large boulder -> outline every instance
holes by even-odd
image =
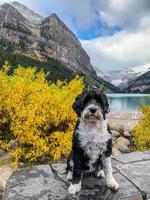
[[[112,137],[115,138],[119,137],[120,136],[120,132],[119,132],[115,130],[111,130]]]
[[[122,153],[128,153],[129,151],[128,145],[129,146],[130,145],[130,141],[127,139],[121,136],[122,137],[117,138],[114,145],[113,144],[113,148],[114,148],[121,152]],[[119,154],[114,154],[115,156]]]

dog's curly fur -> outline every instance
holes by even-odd
[[[100,89],[92,88],[93,89],[86,90],[81,94],[77,97],[73,105],[73,109],[77,114],[79,118],[78,118],[75,129],[72,142],[72,151],[68,157],[67,164],[67,180],[73,180],[69,188],[69,193],[74,194],[80,191],[81,187],[81,181],[84,170],[92,171],[94,170],[97,177],[102,177],[106,176],[106,185],[112,189],[117,190],[119,186],[113,176],[112,171],[111,163],[112,145],[112,141],[111,136],[108,129],[107,122],[107,113],[110,111],[109,106],[108,99],[104,92]]]

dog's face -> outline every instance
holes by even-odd
[[[84,120],[93,121],[100,120],[104,119],[105,121],[106,115],[109,111],[109,106],[107,97],[101,90],[97,89],[89,89],[91,90],[86,90],[81,94],[77,97],[73,105],[73,108],[74,110],[77,114],[80,117]]]
[[[84,102],[83,109],[81,112],[81,118],[85,121],[93,122],[98,120],[102,120],[103,118],[103,112],[101,106],[97,100],[96,99],[92,99],[90,100],[85,103]]]

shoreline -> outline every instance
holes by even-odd
[[[150,97],[150,94],[148,93],[107,93],[106,95],[109,97]]]
[[[141,112],[137,112],[138,111],[134,112],[110,112],[108,115],[108,123],[123,125],[129,126],[129,128],[133,128],[138,122],[138,121],[142,119],[143,114]]]
[[[143,114],[142,113],[138,111],[130,112],[115,112],[113,111],[109,113],[108,116],[109,119],[119,119],[134,120],[140,120],[142,118]]]

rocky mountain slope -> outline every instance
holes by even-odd
[[[50,80],[65,79],[70,79],[77,74],[82,75],[86,77],[87,84],[92,84],[98,86],[102,84],[111,92],[119,92],[119,89],[96,75],[96,73],[90,62],[90,58],[82,47],[80,42],[77,38],[63,22],[59,18],[56,14],[53,14],[48,17],[44,18],[36,13],[25,6],[17,2],[7,3],[0,4],[0,44],[1,56],[0,61],[2,66],[2,62],[5,58],[9,57],[12,65],[17,64],[36,66],[41,66],[48,71],[52,72],[51,75]]]
[[[35,13],[26,7],[16,2],[9,4],[5,3],[0,6],[0,41],[5,47],[9,46],[12,50],[23,53],[24,55],[31,56],[37,59],[42,60],[46,60],[49,58],[54,58],[59,60],[69,68],[75,71],[81,71],[85,73],[95,75],[95,72],[90,62],[90,58],[89,57],[82,47],[79,41],[76,37],[68,28],[58,17],[56,14],[52,14],[50,17],[44,18]]]
[[[129,85],[125,90],[127,92],[135,93],[135,92],[139,93],[137,92],[144,93],[150,93],[150,71],[149,71],[145,73],[140,76],[135,80],[130,82]]]

